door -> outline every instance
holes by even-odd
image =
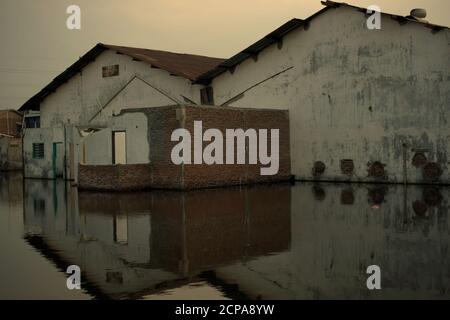
[[[112,144],[113,148],[112,163],[115,164],[126,164],[126,132],[124,131],[113,131],[112,135]]]
[[[63,177],[64,165],[64,152],[63,143],[61,142],[56,142],[58,143],[53,143],[52,154],[52,162],[53,176],[54,178]]]

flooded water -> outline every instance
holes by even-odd
[[[411,299],[450,299],[450,225],[449,212],[450,188],[417,186],[314,183],[298,183],[294,186],[283,184],[279,185],[180,192],[99,193],[81,192],[62,181],[24,180],[19,173],[0,177],[0,299],[303,299]],[[66,284],[68,265],[78,265],[82,272],[82,290],[68,290]],[[366,268],[377,264],[381,270],[381,290],[368,290]]]

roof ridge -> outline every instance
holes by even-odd
[[[226,58],[215,57],[199,54],[184,53],[165,50],[147,48],[139,47],[123,46],[119,45],[102,43],[97,43],[100,45],[110,48],[122,48],[139,50],[143,50],[157,52],[173,54],[178,55],[183,55],[200,57],[213,59],[226,60]]]
[[[195,81],[195,83],[206,84],[219,75],[241,63],[243,61],[251,57],[256,55],[261,51],[283,38],[284,35],[302,26],[308,26],[310,21],[323,13],[337,8],[344,7],[352,8],[362,12],[366,12],[367,8],[353,5],[343,2],[338,2],[330,0],[321,1],[323,8],[304,19],[292,18],[273,31],[223,62],[214,68],[200,75]],[[432,32],[437,32],[443,29],[449,29],[449,27],[433,24],[424,20],[413,19],[407,16],[403,16],[386,12],[380,12],[381,14],[390,16],[395,19],[403,23],[409,22],[418,23],[425,27],[432,29]]]

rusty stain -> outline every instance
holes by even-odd
[[[347,189],[342,190],[341,195],[341,204],[348,205],[353,205],[354,203],[354,194],[353,189],[349,188]]]
[[[428,181],[435,181],[439,179],[442,173],[442,172],[441,168],[439,164],[434,162],[428,162],[422,169],[422,174],[424,179]]]
[[[376,161],[372,163],[368,163],[369,168],[368,171],[368,175],[369,177],[378,178],[386,178],[385,165],[378,161]]]
[[[417,168],[424,166],[427,162],[427,158],[425,154],[421,152],[416,152],[412,159],[412,165],[416,167]]]
[[[353,160],[349,159],[343,159],[340,161],[340,165],[341,171],[342,173],[348,176],[350,176],[353,174],[354,170],[354,164]]]
[[[312,173],[312,174],[314,177],[318,177],[322,175],[324,172],[326,168],[325,164],[321,161],[316,161],[313,166]]]

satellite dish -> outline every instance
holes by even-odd
[[[425,9],[417,8],[412,10],[411,10],[410,14],[411,16],[416,18],[423,19],[427,16],[427,13]]]

